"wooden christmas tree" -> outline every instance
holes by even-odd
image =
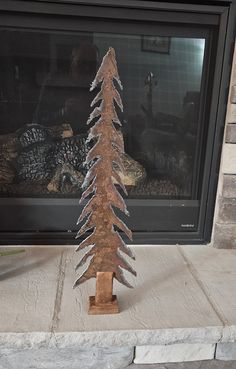
[[[89,198],[79,218],[78,223],[84,222],[79,231],[77,237],[81,236],[90,230],[90,234],[78,246],[77,251],[90,246],[89,250],[82,258],[77,266],[76,270],[80,267],[91,257],[88,268],[83,273],[75,282],[75,287],[91,278],[96,278],[96,296],[90,297],[90,306],[89,313],[94,314],[114,313],[119,312],[116,297],[112,295],[113,283],[113,277],[128,287],[132,287],[124,277],[123,268],[136,275],[136,273],[123,257],[122,252],[134,259],[131,251],[126,245],[119,234],[118,230],[123,232],[132,240],[132,233],[126,225],[115,214],[113,207],[117,208],[128,215],[125,203],[116,186],[118,186],[126,193],[118,171],[124,171],[121,156],[124,150],[122,134],[115,127],[121,124],[117,115],[114,101],[122,111],[123,109],[121,98],[114,84],[114,79],[122,89],[117,69],[114,49],[110,47],[104,58],[90,89],[92,91],[101,84],[100,90],[90,106],[100,103],[99,107],[95,107],[88,120],[88,124],[97,119],[90,131],[87,142],[95,142],[87,155],[86,164],[90,168],[87,174],[83,185],[85,189],[80,201]]]

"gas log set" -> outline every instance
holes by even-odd
[[[83,164],[88,151],[91,145],[87,141],[87,135],[83,133],[74,135],[73,131],[69,123],[47,127],[40,124],[27,124],[13,133],[0,136],[0,192],[7,196],[21,195],[26,196],[37,196],[41,195],[57,197],[66,195],[70,196],[81,195],[81,187],[88,168]],[[178,197],[181,188],[169,180],[165,180],[153,178],[147,178],[145,167],[125,152],[122,157],[125,171],[121,176],[130,197],[141,197],[146,195],[155,196],[168,196],[171,192],[172,196]],[[120,131],[120,135],[124,138]]]
[[[37,124],[28,124],[18,130],[14,133],[0,136],[0,191],[5,194],[9,193],[18,195],[21,194],[33,196],[40,194],[50,195],[71,194],[81,193],[81,188],[87,169],[83,164],[88,151],[90,147],[86,140],[88,135],[84,134],[74,135],[70,124],[65,124],[49,127]],[[134,186],[145,178],[146,174],[144,168],[127,154],[123,154],[123,161],[125,169],[125,174],[123,180],[126,186]]]

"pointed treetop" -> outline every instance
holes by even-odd
[[[111,47],[109,47],[109,49],[105,56],[103,58],[101,65],[93,82],[92,83],[90,90],[91,91],[100,83],[106,78],[106,79],[113,78],[117,81],[121,89],[122,89],[122,85],[119,77],[116,60],[115,50]]]

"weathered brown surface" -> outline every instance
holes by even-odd
[[[90,304],[89,307],[89,313],[94,315],[99,314],[111,314],[118,313],[119,311],[116,295],[112,295],[113,287],[113,273],[109,272],[98,272],[96,279],[96,296],[90,296],[89,299]]]
[[[121,157],[122,162],[123,166],[120,170],[119,165],[115,164],[114,163],[114,168],[117,172],[123,185],[128,186],[136,187],[138,183],[143,182],[143,181],[146,177],[146,171],[144,167],[138,162],[132,158],[127,154],[124,151],[124,142],[122,133],[119,130],[118,133],[120,140],[120,145],[122,149],[116,148],[117,152]],[[117,183],[115,179],[113,183]]]
[[[100,106],[95,108],[89,118],[88,123],[98,118],[95,124],[90,130],[89,139],[95,139],[96,142],[87,155],[86,163],[92,165],[86,176],[84,184],[86,188],[82,195],[81,200],[91,197],[82,212],[79,218],[78,223],[85,221],[78,233],[78,238],[92,228],[92,233],[84,240],[80,244],[77,250],[81,250],[86,247],[91,246],[90,250],[84,255],[77,266],[76,270],[87,261],[89,257],[92,257],[88,267],[75,283],[76,286],[91,278],[96,278],[97,272],[108,272],[113,273],[114,277],[121,283],[128,287],[132,287],[124,277],[122,269],[126,269],[134,275],[137,274],[123,257],[122,253],[134,258],[130,250],[125,244],[119,234],[114,228],[114,226],[125,233],[129,239],[132,239],[132,233],[128,228],[115,214],[113,207],[118,208],[123,212],[128,215],[125,203],[122,197],[114,184],[116,183],[126,192],[117,168],[120,172],[124,170],[121,156],[124,151],[123,146],[123,140],[121,135],[117,130],[113,123],[121,125],[115,109],[114,102],[122,109],[122,103],[121,98],[113,83],[114,79],[120,84],[116,63],[114,50],[111,47],[103,60],[102,64],[92,85],[91,90],[101,83],[101,90],[97,95],[92,103],[92,106],[101,100]]]
[[[112,301],[113,280],[113,273],[109,272],[99,272],[97,273],[96,282],[96,293],[95,300],[96,304],[102,304],[107,303]]]
[[[118,313],[119,311],[116,295],[112,295],[113,287],[113,273],[109,272],[98,272],[96,279],[96,296],[89,296],[89,313],[94,315],[99,314],[109,314]]]
[[[111,314],[115,314],[119,313],[119,309],[116,295],[112,295],[112,300],[106,303],[102,304],[97,304],[94,296],[90,296],[89,299],[89,309],[88,314],[91,315],[100,315]]]

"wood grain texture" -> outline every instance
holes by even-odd
[[[111,314],[115,314],[119,313],[119,309],[118,304],[117,297],[116,295],[112,295],[110,301],[109,301],[105,303],[97,303],[95,299],[96,299],[95,296],[90,296],[89,299],[89,309],[88,314],[93,315],[100,315]]]
[[[181,247],[181,249],[187,259],[192,270],[212,304],[217,313],[221,318],[225,327],[223,332],[222,341],[236,340],[236,300],[235,296],[236,276],[236,250],[221,250],[203,246],[198,246],[196,247]]]
[[[97,273],[96,282],[96,292],[95,301],[97,304],[101,304],[109,302],[111,302],[112,298],[113,282],[113,273],[111,272],[99,272]]]
[[[89,314],[93,315],[104,314],[113,314],[119,312],[118,304],[116,295],[112,295],[113,287],[113,272],[97,272],[96,283],[96,296],[89,296]]]

